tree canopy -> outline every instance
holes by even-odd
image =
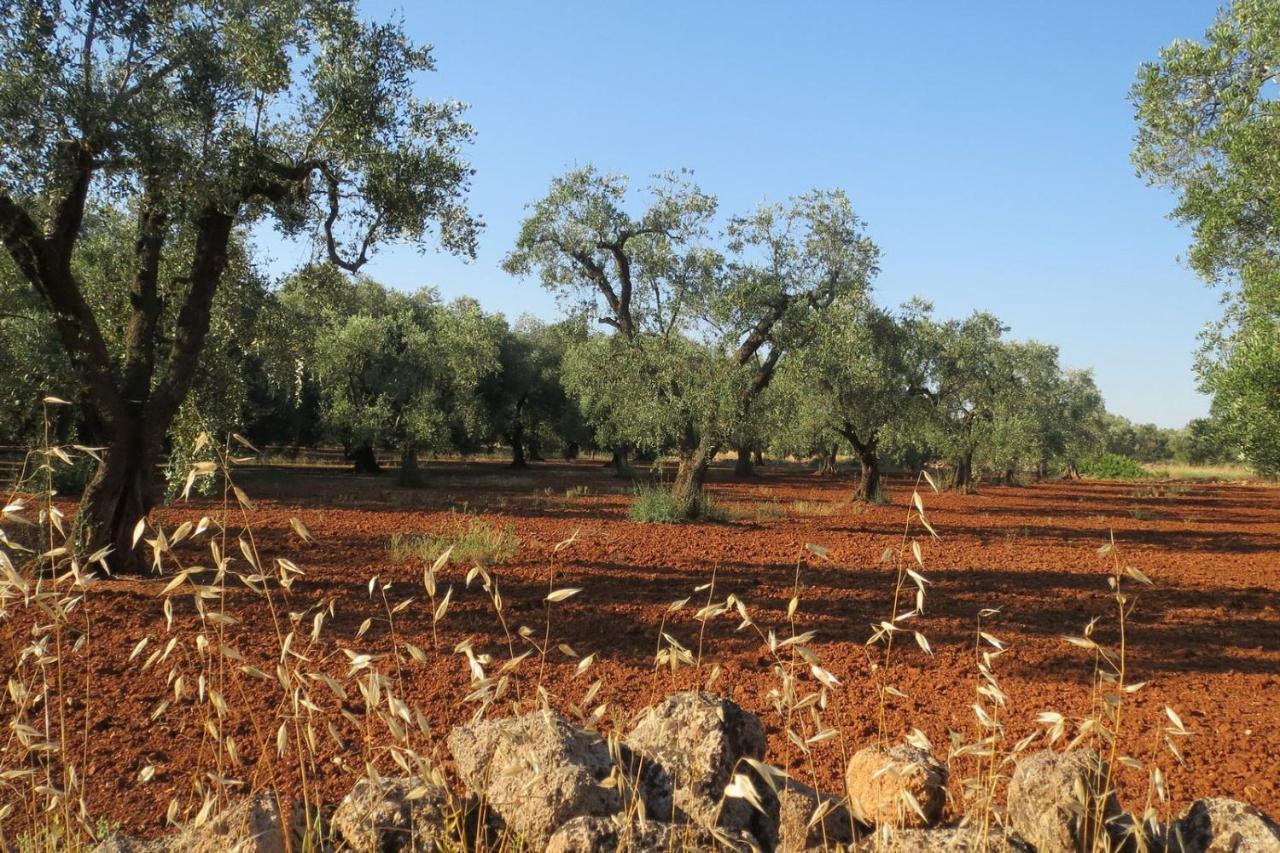
[[[773,376],[781,357],[813,336],[817,319],[838,297],[864,294],[876,269],[877,253],[842,191],[816,191],[733,218],[718,232],[713,228],[717,202],[680,172],[658,176],[647,190],[648,205],[639,213],[628,212],[628,180],[587,167],[555,179],[547,196],[535,204],[505,265],[514,275],[533,275],[564,301],[615,331],[592,337],[566,356],[566,383],[604,443],[622,443],[653,449],[673,446],[680,461],[671,490],[680,516],[698,515],[707,466]]]
[[[431,51],[412,44],[398,25],[363,21],[353,2],[93,3],[5,0],[0,9],[0,240],[17,270],[45,303],[76,380],[78,400],[91,415],[106,456],[86,494],[79,521],[86,546],[114,546],[119,568],[131,566],[131,526],[155,503],[152,469],[173,419],[190,390],[236,229],[270,220],[286,235],[308,235],[334,265],[355,272],[386,239],[422,244],[433,229],[444,249],[471,254],[479,224],[463,206],[471,171],[460,150],[473,135],[457,103],[423,101],[412,90],[419,73],[432,69]],[[123,353],[112,359],[102,311],[89,300],[75,259],[90,248],[81,240],[94,211],[108,208],[132,219],[133,249],[109,272],[119,292],[128,292]]]
[[[1280,351],[1280,161],[1276,159],[1280,105],[1276,85],[1280,78],[1280,7],[1266,0],[1237,0],[1221,10],[1200,41],[1182,38],[1162,50],[1156,60],[1143,65],[1131,93],[1139,126],[1133,160],[1149,181],[1170,187],[1178,198],[1172,216],[1192,228],[1191,266],[1208,281],[1228,287],[1227,312],[1220,322],[1207,329],[1198,367],[1203,389],[1212,394],[1215,420],[1255,467],[1266,473],[1280,472]]]

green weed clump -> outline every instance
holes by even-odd
[[[681,512],[678,502],[670,490],[662,485],[641,484],[636,487],[629,513],[630,520],[643,523],[675,524],[690,521]],[[696,516],[696,520],[719,522],[731,521],[731,514],[704,492],[699,496]]]
[[[1081,475],[1093,479],[1134,480],[1150,478],[1154,474],[1129,456],[1112,453],[1104,453],[1081,461],[1078,467]]]
[[[450,529],[440,533],[411,534],[397,533],[391,536],[388,548],[392,559],[395,563],[419,562],[432,563],[447,551],[451,552],[448,561],[461,564],[489,566],[504,562],[517,554],[519,543],[513,526],[496,527],[479,518],[470,518],[466,522],[456,521]]]

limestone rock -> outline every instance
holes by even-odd
[[[740,850],[745,853],[753,848],[743,838],[726,835],[718,840],[707,830],[692,824],[677,825],[661,821],[649,820],[642,822],[616,816],[612,818],[590,817],[575,818],[558,829],[547,844],[546,853],[615,853],[620,850],[629,853],[665,853],[676,850],[686,853],[705,853]]]
[[[778,794],[779,810],[778,824],[779,836],[779,852],[784,853],[805,853],[830,849],[837,844],[851,845],[860,834],[845,803],[838,797],[823,793],[789,778],[781,786]]]
[[[771,791],[741,760],[746,757],[762,762],[766,747],[765,731],[757,718],[727,698],[704,692],[682,692],[645,711],[627,738],[627,745],[661,765],[669,775],[673,786],[673,813],[652,815],[672,818],[676,822],[690,821],[704,827],[718,826],[731,832],[746,831],[754,835],[763,849],[772,849],[776,844],[776,802]],[[737,772],[752,778],[766,810],[762,813],[744,799],[723,796]]]
[[[1082,850],[1090,850],[1100,833],[1119,826],[1126,817],[1108,783],[1110,776],[1107,765],[1094,750],[1080,750],[1062,753],[1046,750],[1031,754],[1019,760],[1009,782],[1007,808],[1010,827],[1036,849],[1037,853],[1075,853]]]
[[[873,825],[890,825],[902,828],[919,828],[935,825],[941,817],[945,804],[948,770],[927,751],[910,744],[904,743],[887,749],[872,745],[861,750],[850,759],[846,772],[850,811],[861,822]],[[919,812],[911,806],[908,794],[919,806]]]
[[[167,844],[170,850],[188,853],[286,853],[285,827],[275,797],[265,794],[256,794],[235,802],[220,813],[210,817],[200,824],[189,823]]]
[[[432,853],[442,847],[441,841],[448,835],[448,794],[440,787],[414,776],[374,780],[367,778],[360,779],[335,810],[331,823],[334,833],[344,841],[353,853],[397,853],[410,850],[420,853]]]
[[[100,842],[91,849],[91,853],[169,853],[170,849],[169,842],[165,839],[146,840],[116,832]]]
[[[1242,802],[1224,798],[1201,799],[1191,804],[1181,817],[1170,826],[1168,834],[1168,850],[1172,853],[1280,853],[1280,826],[1254,807]]]
[[[894,829],[886,827],[873,836],[863,839],[855,849],[861,853],[1038,853],[1018,837],[1007,833],[998,827],[989,827],[984,831],[981,827],[968,826],[957,828],[927,829]]]
[[[602,736],[575,728],[561,718],[545,712],[535,712],[518,717],[490,720],[457,728],[448,737],[448,745],[460,775],[470,792],[482,799],[492,816],[527,842],[541,849],[559,827],[578,816],[606,817],[629,809],[631,794],[623,785],[604,786],[616,765]],[[622,774],[629,781],[639,781],[637,793],[648,815],[658,818],[671,812],[670,789],[661,770],[638,760],[625,748],[619,749]]]

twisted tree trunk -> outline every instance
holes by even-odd
[[[672,488],[672,492],[678,516],[683,519],[692,520],[699,518],[706,508],[706,500],[704,496],[704,487],[711,460],[716,452],[716,446],[700,441],[696,448],[682,450]]]
[[[874,431],[864,440],[849,426],[841,431],[843,436],[848,440],[858,458],[860,467],[860,477],[853,496],[855,500],[866,502],[878,502],[881,498],[881,475],[878,456],[878,435]]]
[[[834,446],[829,448],[824,446],[820,448],[818,466],[815,471],[815,475],[824,477],[835,476],[838,472],[838,465],[837,461],[838,447]]]
[[[359,474],[376,474],[381,473],[381,467],[372,446],[368,444],[364,444],[348,452],[348,459],[353,463],[353,472]]]
[[[398,478],[399,485],[409,487],[416,487],[422,484],[416,449],[412,442],[406,441],[402,451],[401,461]]]
[[[161,442],[155,439],[155,432],[134,417],[116,422],[106,449],[101,453],[102,459],[82,496],[76,521],[74,539],[84,551],[96,551],[105,547],[111,547],[112,556],[108,558],[109,568],[116,573],[142,572],[144,564],[134,556],[133,531],[139,519],[145,518],[158,502],[159,489],[157,467],[161,454]]]
[[[524,425],[519,413],[519,406],[516,416],[512,422],[509,437],[512,453],[512,460],[509,467],[523,469],[528,467],[525,454]]]
[[[951,489],[966,494],[972,494],[976,491],[972,468],[972,451],[967,451],[959,456],[955,461],[949,484]]]
[[[612,449],[610,460],[605,463],[605,467],[612,467],[616,477],[623,478],[627,476],[629,472],[627,449],[622,447],[616,447]]]

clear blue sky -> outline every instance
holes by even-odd
[[[524,206],[541,196],[553,175],[586,162],[640,179],[658,171],[687,166],[729,213],[816,187],[844,187],[884,254],[876,291],[885,305],[922,295],[945,317],[990,309],[1012,326],[1012,336],[1056,343],[1067,367],[1093,367],[1109,409],[1139,421],[1177,426],[1208,411],[1191,372],[1198,331],[1219,313],[1218,298],[1182,265],[1188,234],[1167,219],[1173,197],[1137,178],[1129,161],[1133,127],[1127,92],[1138,65],[1176,37],[1199,37],[1215,14],[1213,2],[817,2],[432,2],[364,4],[371,17],[402,14],[413,37],[434,45],[438,69],[420,86],[423,95],[465,100],[479,135],[470,155],[475,168],[472,207],[487,223],[475,263],[396,247],[382,250],[367,270],[397,288],[435,284],[447,297],[468,294],[513,318],[525,311],[554,318],[558,307],[536,283],[511,280],[497,266],[515,238]],[[276,267],[292,267],[306,250],[271,243]]]

